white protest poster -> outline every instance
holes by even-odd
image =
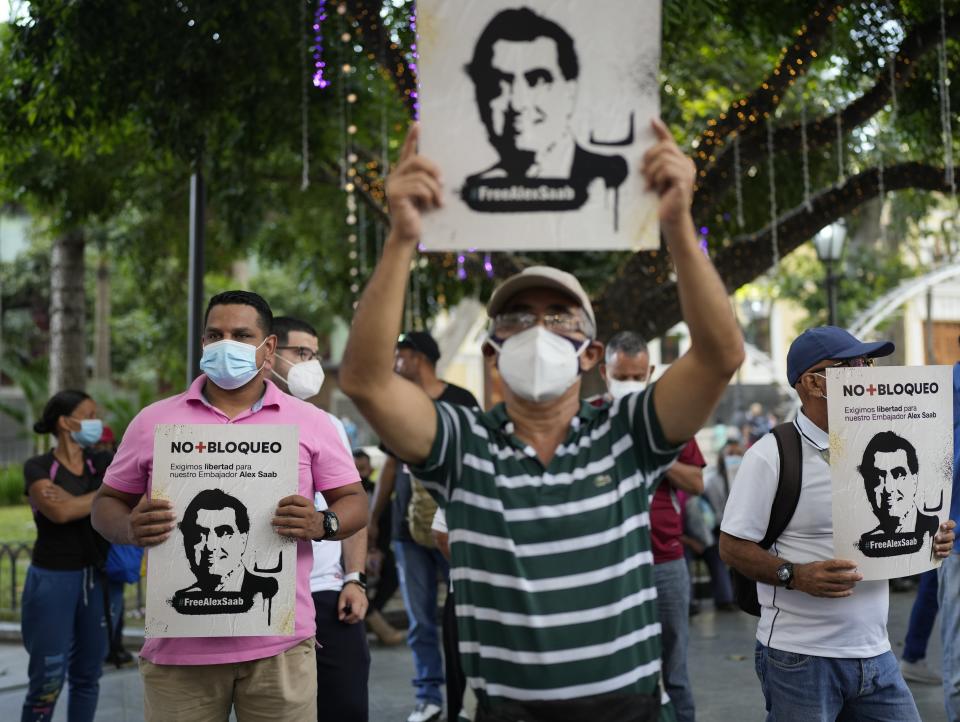
[[[422,241],[427,250],[632,250],[660,247],[656,195],[645,191],[640,169],[643,154],[655,141],[650,120],[659,115],[660,0],[417,0],[420,152],[439,165],[444,184],[443,207],[424,216]]]
[[[294,635],[297,546],[295,540],[279,536],[270,523],[280,499],[298,493],[298,429],[295,425],[165,424],[155,428],[152,498],[170,500],[177,515],[177,527],[165,542],[148,550],[145,634],[149,637],[226,637],[260,635],[277,636]]]
[[[953,468],[952,368],[948,366],[919,367],[831,368],[826,371],[829,423],[829,456],[833,489],[834,557],[855,561],[866,580],[886,579],[913,575],[936,567],[939,563],[933,556],[933,539],[941,522],[947,521],[951,500]]]

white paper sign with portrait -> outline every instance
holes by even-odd
[[[279,536],[270,523],[281,498],[298,493],[298,429],[295,425],[167,424],[155,427],[152,498],[172,501],[178,524],[169,539],[147,552],[146,637],[191,637],[280,636],[294,635],[297,546],[295,540]]]
[[[830,438],[829,453],[833,491],[834,551],[836,558],[854,560],[866,580],[885,579],[917,574],[939,565],[933,554],[933,539],[941,522],[947,521],[951,500],[953,468],[952,368],[948,366],[919,367],[831,368],[826,371]]]
[[[650,123],[659,113],[660,0],[457,0],[417,0],[420,152],[439,165],[444,184],[442,208],[425,215],[421,242],[430,250],[630,250],[659,247],[658,204],[656,195],[647,191],[640,170],[642,155],[656,142]]]

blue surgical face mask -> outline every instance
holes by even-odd
[[[103,422],[99,419],[83,419],[78,420],[81,426],[80,431],[71,431],[70,434],[74,441],[84,448],[89,447],[97,443],[103,435]]]
[[[262,367],[256,365],[256,352],[266,341],[255,347],[250,344],[225,339],[205,345],[199,367],[213,383],[224,390],[234,390],[248,383],[259,373]]]

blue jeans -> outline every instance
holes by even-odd
[[[911,693],[901,675],[896,657],[891,651],[871,658],[831,658],[787,652],[764,646],[757,641],[755,656],[756,670],[766,702],[767,722],[920,722],[920,717]]]
[[[29,655],[28,673],[29,686],[22,710],[22,722],[47,722],[51,718],[65,678],[69,681],[69,692],[67,717],[70,722],[93,722],[96,710],[102,665],[107,646],[107,633],[104,616],[104,584],[94,570],[62,571],[49,570],[30,565],[23,591],[21,625],[24,645]]]
[[[675,560],[654,565],[654,575],[657,592],[657,605],[661,628],[662,658],[662,673],[664,685],[673,705],[678,722],[693,722],[695,718],[694,702],[687,670],[687,650],[689,633],[690,579],[686,559]]]
[[[943,561],[939,569],[938,586],[938,594],[940,609],[940,626],[942,646],[942,672],[947,719],[953,722],[960,720],[960,554],[955,552]]]
[[[916,598],[912,607],[902,658],[908,662],[916,662],[925,658],[927,646],[934,625],[938,610],[938,569],[933,569],[921,574]]]
[[[441,574],[444,579],[449,579],[449,565],[438,550],[428,548],[414,542],[394,540],[394,546],[401,591],[410,623],[407,640],[413,654],[416,676],[413,681],[417,700],[443,706],[442,689],[444,682],[444,671],[437,620],[438,604],[438,580]]]

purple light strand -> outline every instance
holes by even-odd
[[[312,27],[314,34],[313,56],[315,69],[312,78],[312,82],[315,88],[326,89],[330,84],[328,80],[324,78],[324,70],[326,67],[326,63],[323,58],[323,44],[322,23],[327,19],[326,6],[326,0],[317,0],[317,5],[314,16],[314,21]]]
[[[465,257],[462,253],[458,255],[457,278],[460,280],[466,280],[467,276],[467,272],[464,266],[465,261]]]
[[[410,15],[409,27],[413,36],[413,41],[410,48],[409,58],[407,64],[413,80],[414,88],[411,92],[411,97],[413,101],[414,120],[419,120],[420,105],[418,91],[418,66],[417,62],[419,58],[417,48],[417,24],[416,13],[414,10]]]
[[[494,274],[494,268],[492,262],[491,256],[489,253],[485,253],[483,267],[485,271],[488,278],[493,278]]]

